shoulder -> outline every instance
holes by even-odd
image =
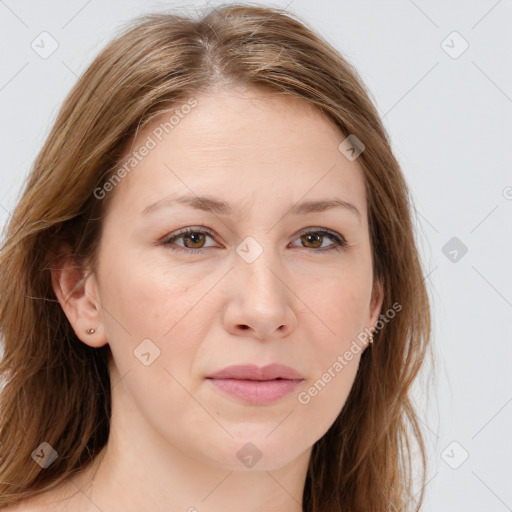
[[[91,503],[86,494],[90,491],[91,479],[91,472],[94,468],[94,464],[85,469],[69,476],[55,487],[24,499],[12,505],[6,507],[0,508],[0,512],[89,512]],[[92,509],[97,512],[97,508]]]
[[[18,502],[9,506],[0,509],[0,512],[49,512],[53,509],[50,504],[47,500],[42,500],[39,496],[37,497],[25,498]],[[53,510],[63,512],[67,509],[55,507]]]
[[[41,512],[46,511],[49,509],[36,505],[34,498],[26,498],[16,503],[0,509],[0,512]]]
[[[39,494],[28,498],[23,499],[16,503],[0,509],[0,512],[78,512],[82,510],[78,506],[78,501],[80,490],[75,487],[74,493],[66,486],[62,486]]]

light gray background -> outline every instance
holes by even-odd
[[[418,213],[418,237],[434,311],[433,343],[438,372],[428,401],[426,371],[414,389],[427,436],[430,464],[425,511],[500,512],[512,509],[512,346],[512,245],[511,241],[512,195],[512,118],[511,0],[449,2],[417,0],[375,1],[324,1],[289,0],[266,5],[287,6],[319,31],[354,64],[370,89],[392,139],[393,146],[411,188]],[[47,2],[0,0],[0,150],[0,227],[6,222],[21,186],[68,90],[121,23],[145,11],[202,6],[205,2],[144,2],[140,0],[80,0]],[[44,60],[30,46],[46,30],[60,45],[53,54]],[[464,256],[457,246],[442,249],[453,236],[469,250]],[[466,40],[470,47],[460,55]]]

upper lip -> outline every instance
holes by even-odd
[[[271,364],[266,366],[260,367],[250,364],[252,365],[236,365],[227,367],[206,377],[212,379],[228,379],[253,380],[272,380],[278,378],[292,380],[301,380],[304,378],[299,372],[288,366],[280,364]]]

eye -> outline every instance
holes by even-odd
[[[162,243],[173,251],[182,251],[194,254],[202,252],[206,248],[216,246],[205,246],[205,242],[208,237],[213,239],[214,235],[212,231],[204,226],[202,229],[191,227],[193,228],[185,228],[165,239]],[[322,249],[318,252],[325,252],[333,249],[337,250],[348,245],[344,238],[337,233],[326,229],[316,229],[302,232],[297,240],[301,240],[304,248],[316,250],[316,249]],[[324,246],[324,238],[329,239],[334,243]],[[181,239],[183,240],[183,245],[174,243]]]
[[[302,247],[313,249],[321,248],[323,250],[318,252],[322,252],[334,249],[344,248],[348,245],[344,238],[336,232],[324,229],[320,229],[316,230],[310,230],[302,233],[299,238],[303,244],[311,244],[310,246],[306,245]],[[326,246],[323,244],[325,238],[329,238],[333,243]]]
[[[164,245],[168,246],[168,248],[174,251],[183,251],[193,253],[200,253],[204,247],[204,243],[207,237],[213,238],[213,232],[206,228],[201,229],[195,228],[185,228],[163,241]],[[177,245],[173,242],[180,239],[183,239],[185,245]]]

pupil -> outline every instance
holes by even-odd
[[[204,235],[201,233],[195,233],[187,235],[187,238],[192,241],[192,244],[200,244],[200,238]],[[199,238],[199,240],[196,239]]]
[[[315,247],[319,247],[318,243],[320,240],[320,246],[321,244],[320,237],[319,235],[309,234],[305,236],[308,242],[309,243],[313,243]]]

